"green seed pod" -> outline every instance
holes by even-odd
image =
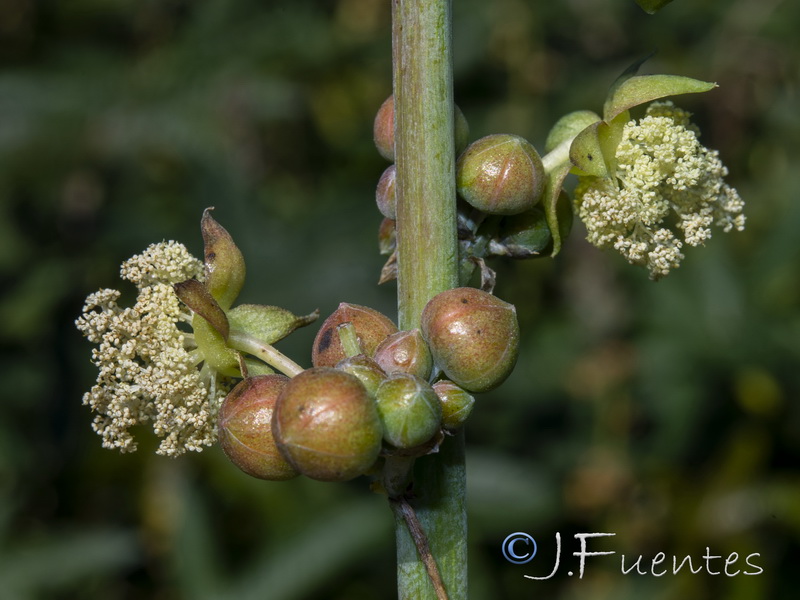
[[[442,405],[442,423],[444,429],[451,432],[460,429],[472,411],[475,401],[473,396],[452,382],[447,380],[441,380],[433,384],[433,388],[440,400]]]
[[[299,474],[283,457],[277,448],[272,432],[271,425],[275,402],[279,394],[288,383],[290,379],[282,375],[266,375],[245,379],[233,388],[221,405],[218,417],[218,434],[221,447],[230,460],[241,470],[254,477],[267,480],[286,480],[295,477]]]
[[[374,358],[376,363],[388,374],[402,372],[414,375],[424,380],[430,377],[433,366],[433,360],[429,349],[423,338],[420,329],[415,329],[410,331],[401,331],[391,335],[381,342],[375,352]]]
[[[332,368],[347,356],[341,344],[337,328],[341,323],[350,322],[354,326],[361,346],[362,353],[371,357],[379,344],[387,337],[397,331],[395,324],[386,316],[371,308],[342,302],[337,309],[323,323],[314,341],[312,349],[312,362],[315,367],[327,366]]]
[[[377,407],[384,430],[384,439],[394,447],[404,449],[416,447],[428,441],[440,430],[442,421],[442,409],[441,402],[431,386],[422,379],[406,373],[393,373],[378,388],[376,397]]]
[[[313,479],[324,481],[346,481],[365,473],[377,460],[382,444],[382,427],[374,401],[357,378],[345,372],[326,367],[309,369],[292,378],[278,397],[272,424],[272,431],[279,449],[288,462],[301,473]]]
[[[394,98],[391,96],[386,99],[377,112],[373,127],[374,141],[380,155],[390,162],[395,161],[394,134]],[[467,145],[469,129],[467,120],[457,104],[454,108],[454,139],[456,155],[460,154]]]
[[[374,397],[380,384],[386,379],[386,374],[382,368],[372,359],[362,354],[346,358],[337,364],[335,368],[348,373],[356,377],[367,390],[370,396]]]
[[[487,391],[497,386],[510,374],[517,359],[519,340],[519,330],[515,307],[486,292],[473,288],[457,288],[440,293],[430,300],[422,312],[422,333],[430,348],[435,362],[452,381],[471,392]]]
[[[456,180],[458,192],[470,205],[488,214],[510,215],[520,213],[532,208],[541,200],[546,179],[544,168],[540,157],[535,148],[522,137],[505,134],[495,134],[480,139],[472,143],[458,159],[456,166]]]
[[[236,245],[227,230],[211,217],[209,208],[204,211],[201,221],[201,231],[204,243],[205,286],[222,308],[226,310],[230,308],[237,297],[244,283],[246,272],[244,260],[241,252]]]
[[[396,173],[396,167],[393,164],[384,171],[379,180],[376,192],[376,203],[380,212],[387,218],[394,220],[396,219],[396,195],[395,191]]]

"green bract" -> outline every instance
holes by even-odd
[[[579,171],[578,175],[587,175],[604,178],[613,178],[616,170],[616,150],[622,138],[623,127],[630,121],[629,109],[668,96],[705,92],[715,88],[716,84],[681,76],[660,74],[652,75],[635,75],[644,60],[630,66],[612,85],[605,101],[603,111],[603,120],[590,123],[576,135],[570,147],[569,156],[571,162]],[[566,125],[577,123],[582,119],[589,120],[589,114],[573,113],[563,118],[568,120],[559,127],[559,123],[551,133],[554,142],[565,137]]]

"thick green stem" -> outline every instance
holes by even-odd
[[[454,121],[452,81],[451,0],[393,0],[393,41],[397,217],[399,322],[402,330],[419,327],[422,308],[434,295],[458,285],[458,252],[456,227]],[[418,459],[414,474],[413,494],[409,502],[427,538],[431,555],[436,562],[450,600],[461,600],[467,597],[467,571],[464,450],[463,437],[459,435],[445,441],[439,453]],[[404,519],[398,518],[396,522],[398,561],[398,589],[400,600],[437,599],[437,594]]]

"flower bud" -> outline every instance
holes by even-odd
[[[461,428],[473,409],[475,401],[474,397],[464,390],[452,382],[447,380],[441,380],[433,384],[433,388],[439,398],[442,405],[442,424],[444,429],[451,432]]]
[[[394,134],[394,100],[393,95],[384,101],[375,117],[373,132],[375,145],[382,157],[389,161],[395,161]],[[454,139],[456,155],[460,154],[467,145],[469,128],[467,121],[461,109],[455,104],[454,109]]]
[[[379,387],[376,395],[377,409],[384,428],[384,439],[394,447],[404,449],[416,447],[430,440],[441,428],[442,416],[441,402],[431,386],[420,378],[404,373],[393,373]]]
[[[276,399],[290,379],[282,375],[266,375],[245,379],[235,386],[223,401],[218,416],[218,434],[221,447],[229,459],[240,469],[253,477],[269,480],[285,480],[293,478],[299,474],[283,457],[278,450],[272,433],[271,424]]]
[[[377,347],[386,337],[397,332],[397,328],[389,318],[375,310],[368,307],[345,303],[341,303],[335,312],[330,315],[323,323],[314,341],[312,349],[312,362],[315,367],[327,366],[333,367],[347,356],[342,346],[338,332],[337,327],[343,323],[350,322],[355,329],[361,346],[362,353],[371,357]]]
[[[522,137],[506,134],[494,134],[480,139],[472,143],[459,158],[456,165],[456,180],[458,192],[470,205],[488,214],[511,215],[531,209],[540,201],[543,193],[546,177],[542,162],[535,148]]]
[[[433,360],[429,349],[423,338],[419,329],[408,331],[401,331],[391,335],[381,342],[375,352],[374,358],[376,363],[388,374],[402,372],[411,374],[426,380],[430,377],[433,366]]]
[[[396,219],[396,195],[395,191],[396,173],[396,167],[393,164],[384,171],[379,180],[376,192],[376,203],[380,212],[387,218],[392,220]]]
[[[354,376],[362,383],[371,397],[374,397],[380,384],[386,379],[386,374],[382,368],[372,359],[362,354],[346,358],[336,365],[336,369],[341,370]]]
[[[374,401],[357,378],[345,372],[330,368],[312,368],[301,373],[290,380],[278,398],[273,419],[272,430],[279,449],[290,464],[305,476],[322,481],[346,481],[366,472],[376,461],[382,446],[382,428]]]
[[[519,331],[515,307],[486,292],[473,288],[457,288],[440,293],[430,300],[422,312],[422,333],[430,348],[435,362],[452,381],[471,392],[487,391],[497,386],[510,374],[516,361],[518,351]]]

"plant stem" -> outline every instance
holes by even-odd
[[[290,377],[294,377],[305,369],[274,348],[272,345],[264,343],[259,340],[239,331],[231,331],[227,341],[230,347],[237,350],[251,354]]]
[[[400,329],[408,330],[419,326],[422,309],[434,295],[458,285],[458,251],[456,230],[454,120],[452,81],[451,0],[393,0],[393,44],[398,260],[398,308]],[[461,600],[467,597],[467,573],[464,438],[460,434],[443,442],[439,453],[419,458],[415,466],[413,496],[408,502],[429,542],[429,556],[435,560],[450,599]],[[396,520],[399,599],[404,600],[432,600],[439,597],[404,518]]]

